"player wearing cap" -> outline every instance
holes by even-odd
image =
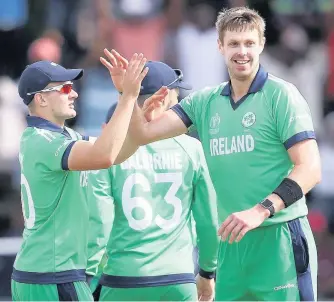
[[[23,71],[19,83],[19,93],[29,110],[28,125],[21,138],[20,151],[22,204],[25,223],[22,246],[16,257],[12,278],[12,292],[13,300],[92,300],[85,278],[87,240],[88,209],[86,194],[88,183],[86,170],[106,168],[115,163],[126,134],[134,104],[138,95],[142,80],[147,73],[147,69],[143,70],[146,60],[142,55],[134,55],[125,76],[125,90],[119,101],[114,116],[97,139],[88,140],[71,129],[64,126],[66,120],[75,116],[74,103],[78,96],[72,87],[74,81],[82,77],[83,69],[67,69],[52,62],[40,61],[30,65]]]
[[[114,199],[115,216],[107,248],[107,262],[100,282],[103,286],[100,297],[101,301],[121,301],[146,300],[193,301],[197,300],[192,254],[194,246],[193,220],[195,221],[197,242],[199,249],[199,263],[202,277],[198,277],[199,292],[202,300],[212,298],[218,246],[216,206],[216,196],[208,172],[203,151],[198,140],[184,135],[140,147],[133,156],[121,164],[102,171],[98,174],[89,173],[89,178],[95,193],[96,200],[110,196]],[[168,86],[168,94],[160,110],[166,110],[177,103],[178,90],[192,88],[183,81],[182,71],[173,69],[164,63],[150,61],[146,65],[150,69],[142,84],[138,103],[141,107],[144,101],[163,86]],[[115,108],[111,107],[106,122],[110,119]],[[107,216],[112,213],[103,213]]]

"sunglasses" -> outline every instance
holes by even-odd
[[[58,91],[63,94],[70,94],[73,88],[73,82],[66,82],[66,83],[52,87],[51,87],[41,90],[28,93],[27,94],[28,96],[33,95],[37,93],[46,92],[54,91]]]
[[[177,76],[177,78],[169,84],[165,86],[168,87],[169,87],[175,83],[182,80],[183,78],[183,74],[181,70],[179,69],[174,69],[175,72]]]

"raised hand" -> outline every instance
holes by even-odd
[[[100,62],[107,68],[109,72],[113,82],[116,88],[119,92],[123,92],[123,82],[126,70],[128,66],[128,61],[115,50],[111,50],[111,53],[108,49],[104,49],[104,53],[108,60],[102,57],[100,57]]]
[[[167,87],[163,86],[154,94],[149,98],[145,100],[142,110],[145,117],[148,122],[156,118],[160,115],[165,111],[163,107],[164,103],[164,100],[168,94],[168,90]]]
[[[123,81],[123,94],[124,96],[137,99],[141,88],[141,83],[148,71],[148,67],[144,68],[145,65],[147,60],[144,58],[143,54],[139,54],[139,56],[136,52],[131,59],[126,70]]]

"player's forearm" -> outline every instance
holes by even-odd
[[[217,226],[215,223],[209,224],[198,224],[196,221],[197,243],[199,254],[199,268],[207,272],[215,272],[217,265],[217,259],[219,243],[219,238],[217,235]]]
[[[148,144],[150,141],[150,137],[148,129],[148,124],[141,110],[138,105],[139,104],[135,104],[129,127],[129,138],[134,146],[137,145],[137,146],[144,145]]]
[[[301,188],[305,196],[313,187],[321,181],[321,169],[320,162],[314,161],[316,162],[295,165],[288,177],[298,183],[298,184]]]
[[[301,190],[303,195],[307,194],[314,186],[320,182],[321,178],[321,170],[320,163],[314,162],[315,163],[301,164],[295,165],[293,169],[287,177],[287,178],[292,180],[299,186]],[[267,198],[272,201],[275,209],[275,213],[276,213],[286,208],[285,204],[281,197],[276,194],[270,194]],[[259,211],[263,211],[263,208],[259,207]]]
[[[118,157],[127,135],[135,101],[137,100],[132,97],[130,98],[125,95],[122,95],[119,101],[115,111],[112,117],[109,122],[103,130],[100,136],[96,140],[93,147],[92,152],[92,156],[99,158],[103,158],[111,165],[115,164],[117,156]]]
[[[133,139],[128,135],[127,135],[123,145],[115,161],[115,163],[116,165],[121,163],[128,159],[131,156],[136,152],[139,146],[137,145],[139,144],[135,144]]]
[[[133,143],[134,144],[139,146],[148,144],[155,141],[163,138],[163,136],[159,135],[159,125],[157,125],[157,121],[155,120],[148,122],[144,116],[141,109],[136,103],[131,120],[130,126],[129,135]],[[158,128],[153,128],[157,126]]]
[[[130,131],[130,135],[133,140],[139,145],[145,145],[152,142],[178,136],[187,132],[187,128],[183,122],[173,111],[169,110],[165,111],[161,115],[154,119],[149,122],[148,123],[143,114],[137,105],[135,105],[134,113],[131,120]]]

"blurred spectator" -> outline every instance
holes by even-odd
[[[78,42],[81,47],[86,49],[86,53],[79,65],[85,68],[85,74],[81,84],[81,90],[78,104],[80,108],[76,126],[78,130],[88,135],[97,135],[100,131],[101,125],[104,120],[105,113],[112,104],[117,101],[118,93],[115,89],[108,73],[99,61],[99,57],[103,55],[103,48],[115,48],[125,57],[129,59],[135,52],[142,52],[148,60],[162,60],[166,30],[169,26],[169,20],[175,20],[180,13],[177,9],[184,1],[176,0],[165,1],[161,0],[98,0],[94,1],[84,0],[81,5],[78,17]],[[168,18],[171,14],[175,18]]]
[[[322,38],[321,33],[322,35],[324,24],[324,16],[334,9],[334,2],[331,0],[272,0],[268,2],[270,2],[271,8],[275,16],[276,24],[279,28],[290,22],[294,22],[298,24],[303,27],[307,32],[312,42],[317,41]]]
[[[334,238],[328,231],[327,225],[327,221],[325,216],[322,211],[316,210],[310,210],[308,217],[316,242],[318,254],[318,301],[333,301],[334,295],[334,252],[333,254],[334,246]]]
[[[298,25],[293,23],[288,23],[281,31],[278,45],[266,47],[260,59],[267,71],[294,84],[305,98],[309,105],[312,115],[316,132],[319,136],[322,130],[323,110],[322,111],[323,97],[323,84],[326,77],[326,69],[327,59],[325,55],[325,45],[322,43],[310,43],[308,36],[304,29]]]
[[[326,231],[328,224],[327,220],[323,213],[321,211],[317,210],[310,210],[308,215],[308,219],[310,224],[310,226],[313,232],[317,237],[317,234],[326,232]]]
[[[281,15],[288,16],[302,16],[304,17],[309,15],[322,13],[327,12],[334,9],[334,2],[331,0],[276,0],[274,1],[270,1],[272,10]]]
[[[0,19],[0,27],[2,31],[8,31],[16,29],[24,26],[26,23],[28,19],[28,13],[27,0],[5,0],[1,2]]]
[[[75,66],[85,52],[78,43],[77,38],[78,34],[77,30],[77,26],[80,8],[82,4],[83,0],[70,1],[66,0],[48,0],[48,5],[46,15],[47,16],[46,20],[44,36],[50,37],[62,45],[62,58],[61,62],[65,67],[72,68]]]
[[[142,52],[150,60],[160,60],[163,58],[164,42],[166,30],[178,17],[181,13],[178,8],[182,4],[183,0],[171,0],[167,1],[163,0],[97,0],[95,1],[83,0],[78,21],[78,38],[79,44],[86,48],[88,52],[85,61],[89,60],[89,65],[93,62],[96,64],[103,48],[115,48],[125,57],[129,59],[135,52]]]
[[[227,79],[227,72],[224,60],[218,49],[217,39],[218,37],[214,26],[216,18],[216,12],[213,7],[204,3],[202,3],[188,9],[188,22],[183,22],[175,34],[175,43],[169,46],[169,52],[174,54],[174,63],[169,62],[170,65],[180,68],[183,72],[185,77],[192,84],[194,92],[207,86],[217,85]]]
[[[101,66],[86,68],[83,79],[81,81],[81,91],[76,106],[79,106],[79,113],[77,117],[76,130],[82,134],[92,136],[98,136],[100,133],[102,124],[105,120],[106,113],[108,109],[113,103],[117,102],[119,93],[115,88],[109,75],[108,71]]]
[[[322,163],[322,181],[315,188],[315,192],[318,198],[322,196],[333,198],[333,203],[334,201],[334,186],[333,182],[334,178],[334,112],[327,114],[324,120],[324,134],[321,138],[319,142],[319,149],[321,157]],[[334,207],[334,202],[332,206]]]
[[[325,117],[324,126],[324,134],[322,138],[319,143],[319,149],[322,162],[322,181],[313,189],[314,198],[317,203],[316,207],[320,208],[326,214],[328,221],[328,227],[330,232],[334,235],[334,187],[333,183],[334,177],[334,111]]]
[[[144,53],[148,60],[161,60],[163,56],[163,42],[167,24],[166,23],[164,7],[165,1],[161,0],[115,0],[111,2],[110,11],[111,30],[112,32],[112,43],[126,58],[130,58],[134,52],[140,52]]]
[[[43,37],[36,39],[30,46],[28,50],[28,57],[29,63],[31,63],[42,60],[46,60],[51,61],[56,63],[60,63],[61,59],[61,46],[55,40],[48,37]]]
[[[0,74],[8,75],[15,78],[20,72],[19,70],[24,63],[25,58],[24,53],[24,47],[26,47],[26,37],[24,34],[24,27],[27,23],[28,19],[28,4],[27,0],[4,0],[1,2],[0,17],[0,38],[2,47],[0,49]]]
[[[327,36],[326,40],[327,44],[327,50],[326,54],[328,55],[328,65],[327,69],[328,73],[328,77],[325,86],[325,96],[324,113],[326,114],[329,112],[334,111],[334,10],[325,15],[326,26],[326,30],[325,32]]]
[[[20,138],[25,126],[24,111],[25,109],[18,94],[17,85],[10,77],[2,76],[0,79],[0,142],[1,140],[0,149],[0,191],[10,192],[13,186],[17,185],[19,166],[18,160],[19,144]]]

